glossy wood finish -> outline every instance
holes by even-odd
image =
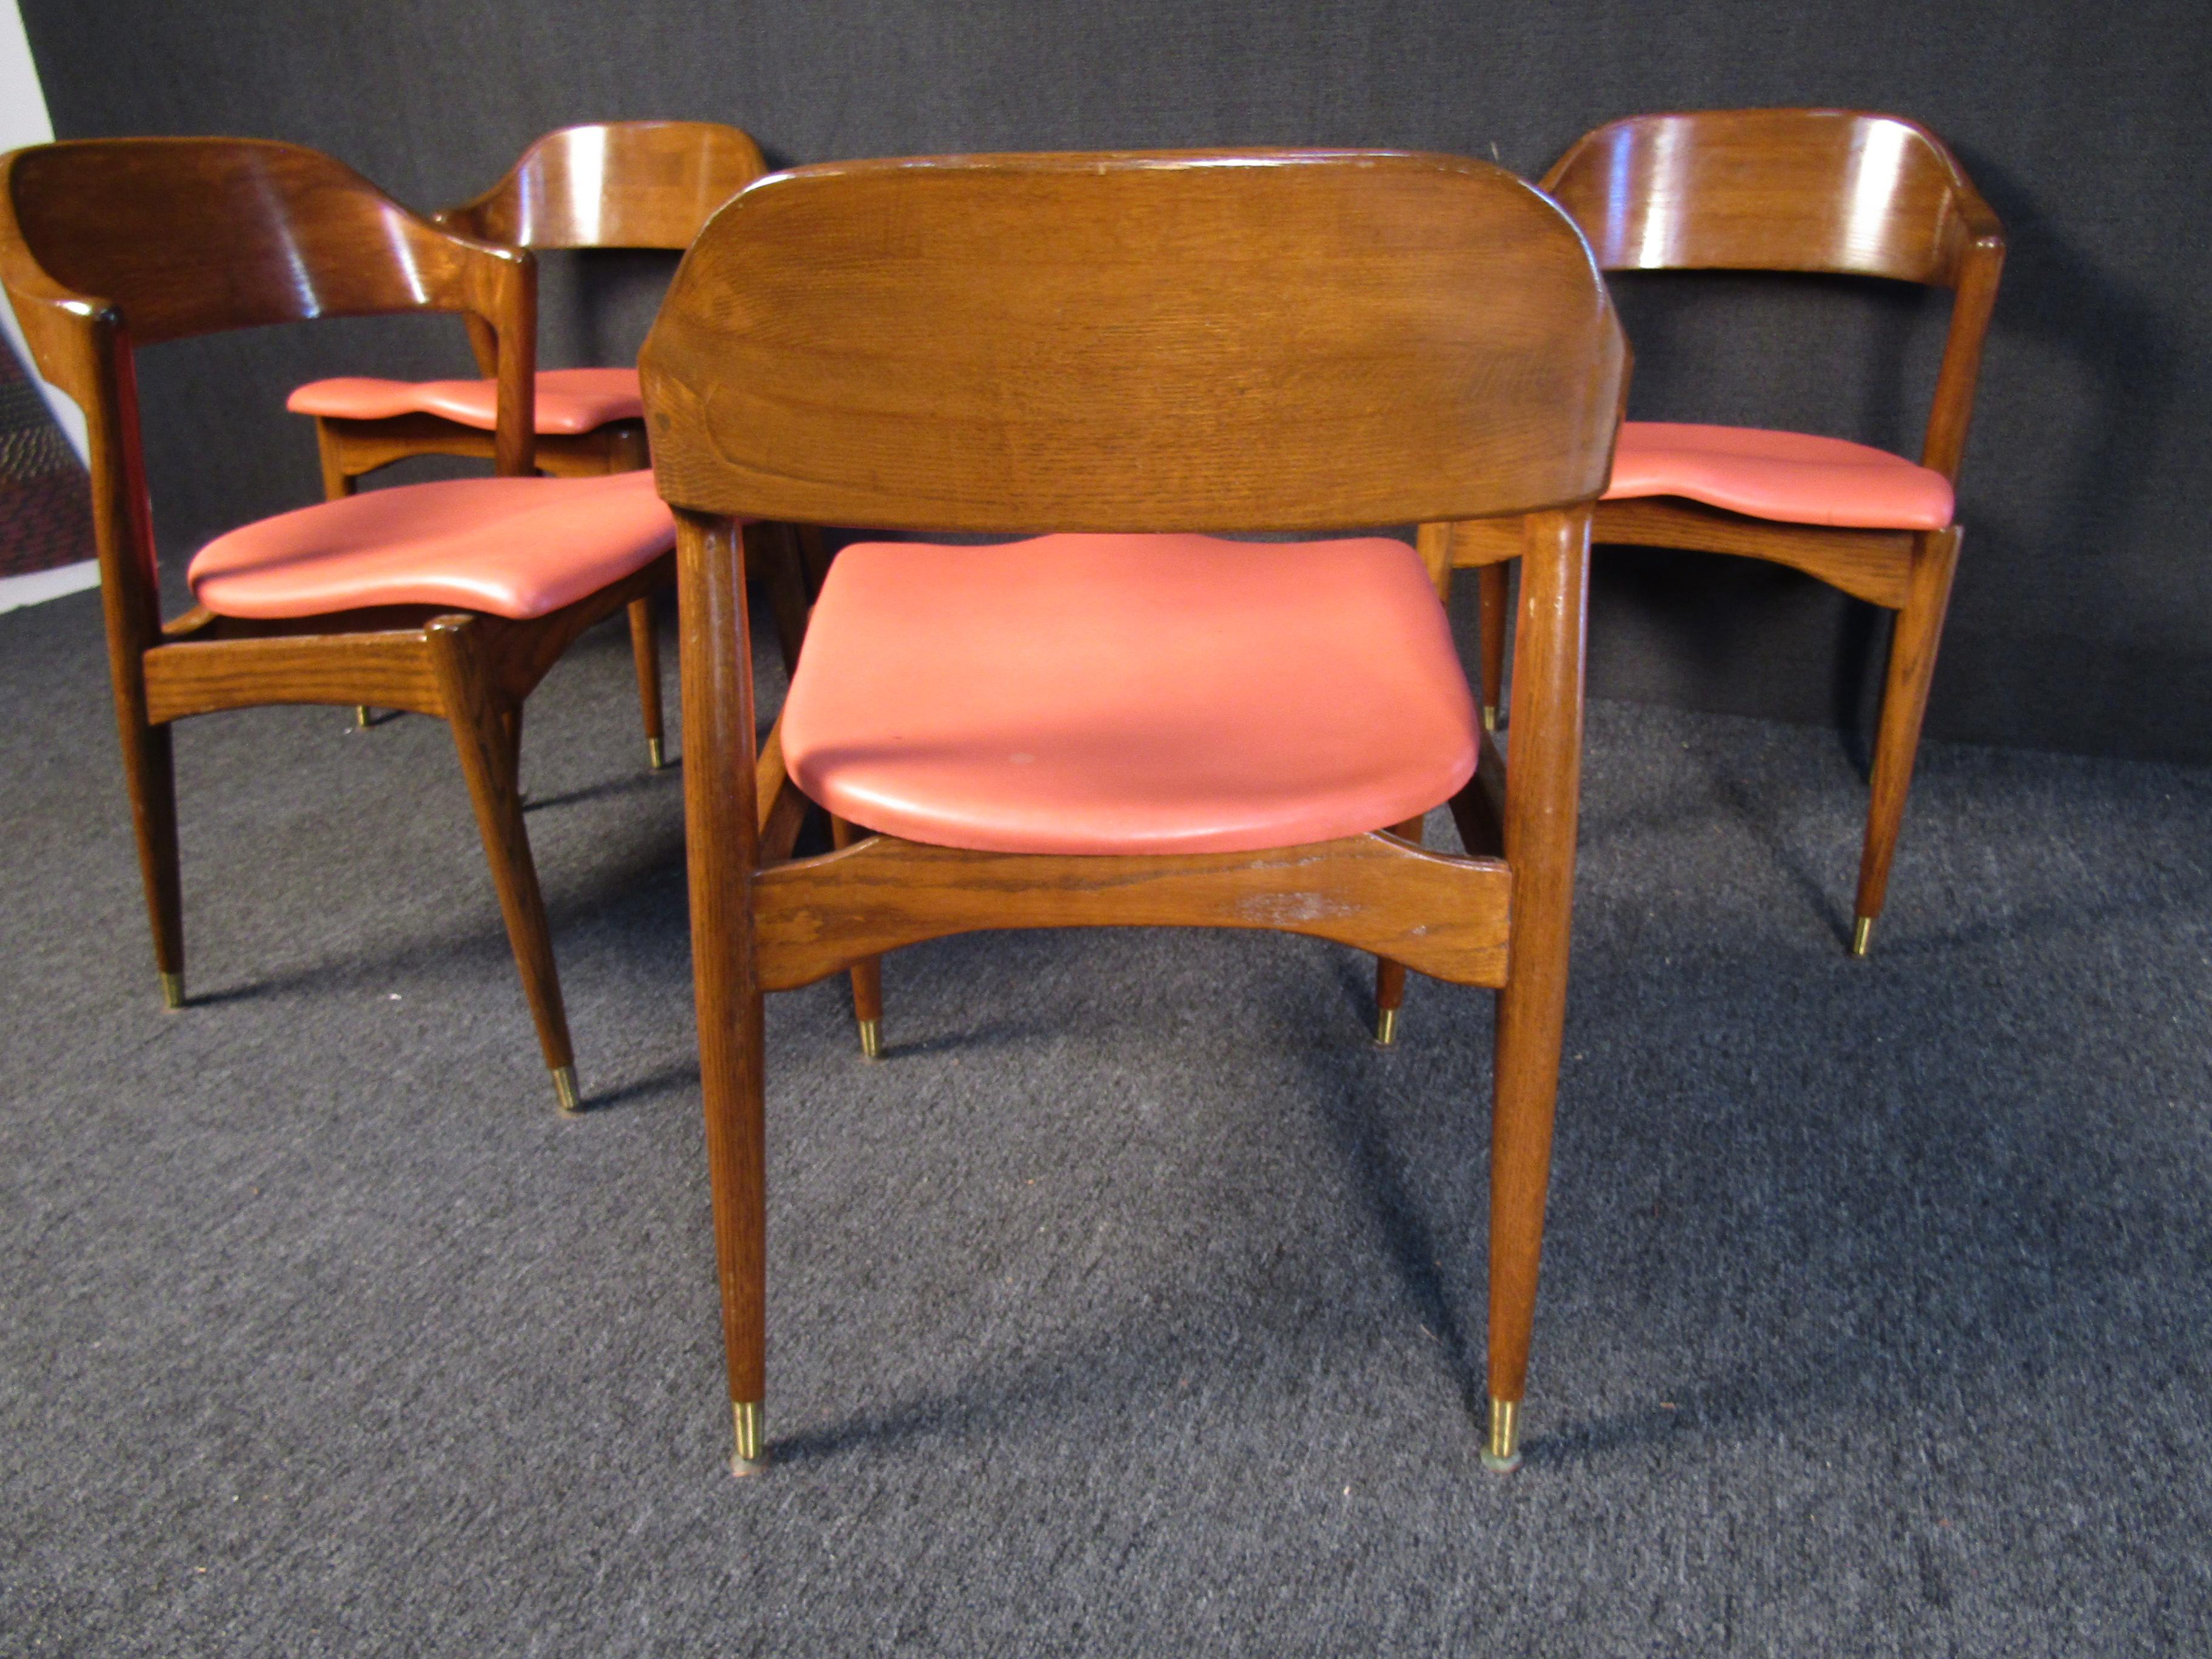
[[[507,175],[480,196],[436,215],[438,222],[479,240],[535,249],[623,248],[683,250],[723,203],[769,171],[756,142],[741,130],[713,122],[632,121],[581,125],[550,132],[530,145]]]
[[[732,1401],[750,1412],[764,1388],[763,992],[810,981],[899,945],[973,927],[1103,925],[1259,927],[1335,939],[1461,983],[1505,988],[1496,1103],[1510,1233],[1492,1309],[1493,1376],[1517,1385],[1528,1343],[1563,996],[1575,821],[1588,508],[1606,479],[1626,369],[1617,325],[1584,248],[1547,203],[1500,170],[1458,160],[1378,154],[978,157],[805,168],[754,186],[717,217],[687,258],[641,360],[659,486],[678,510],[691,915],[703,1093]],[[747,518],[921,530],[1283,530],[1415,522],[1441,591],[1457,520],[1524,514],[1523,677],[1513,773],[1492,775],[1515,860],[1427,852],[1386,832],[1255,854],[1129,858],[986,854],[869,836],[824,856],[791,861],[766,841],[793,795],[774,733],[757,756],[744,576],[775,538]]]
[[[1943,144],[1923,127],[1895,117],[1841,110],[1757,109],[1647,115],[1616,121],[1583,136],[1547,173],[1542,186],[1581,226],[1601,266],[1608,270],[1723,269],[1855,274],[1956,288],[1977,241],[1998,234],[1996,221]]]
[[[1368,153],[1278,152],[1258,166],[1162,155],[1104,168],[1083,155],[1026,158],[1019,176],[986,174],[957,159],[871,161],[796,169],[748,190],[702,234],[642,357],[658,472],[668,497],[703,512],[948,532],[1317,530],[1455,519],[1455,504],[1482,499],[1501,515],[1559,506],[1601,491],[1610,458],[1561,447],[1559,436],[1613,418],[1613,378],[1587,373],[1583,351],[1611,313],[1551,301],[1589,295],[1587,252],[1558,240],[1552,210],[1532,191],[1481,164]],[[1145,301],[1146,350],[1113,350],[1111,337],[1070,333],[1071,319],[1106,314]],[[1088,215],[1045,218],[1036,204],[1080,192]],[[1381,401],[1407,412],[1386,440],[1364,412]],[[833,218],[812,205],[824,190],[853,206]],[[1476,450],[1463,441],[1470,422],[1495,436]],[[1188,229],[1193,203],[1211,217],[1203,232]],[[1476,303],[1497,307],[1479,329],[1468,321]],[[668,432],[699,434],[672,457]]]
[[[596,124],[559,130],[534,142],[501,179],[478,197],[433,216],[434,223],[478,241],[533,251],[623,248],[682,251],[715,209],[768,170],[754,140],[738,129],[713,123],[644,121]],[[359,477],[403,459],[428,454],[483,457],[492,452],[489,434],[434,415],[411,414],[371,421],[317,417],[317,434],[328,497],[351,494]],[[539,434],[536,447],[538,470],[556,477],[589,477],[650,465],[642,421],[622,419],[580,434]],[[664,747],[658,653],[649,597],[635,601],[629,619],[646,736],[656,757]],[[804,628],[804,602],[793,610],[787,585],[775,596],[781,637],[792,641]],[[471,325],[471,340],[483,373],[493,373],[494,345],[481,325]]]
[[[148,343],[245,326],[388,312],[445,311],[485,328],[497,347],[498,428],[489,440],[501,472],[532,471],[534,300],[528,253],[470,240],[416,217],[339,162],[295,146],[230,139],[90,141],[45,146],[0,157],[0,273],[43,374],[84,408],[92,444],[91,483],[111,671],[159,971],[181,975],[184,962],[169,723],[195,714],[284,702],[409,708],[450,720],[548,1066],[561,1072],[574,1063],[514,778],[523,699],[576,634],[669,576],[670,558],[561,611],[526,623],[404,606],[272,623],[218,617],[200,608],[163,625],[139,434],[133,350]]]
[[[1953,289],[1952,312],[1920,460],[1955,483],[2005,251],[2002,228],[1950,152],[1926,129],[1893,117],[1846,111],[1780,109],[1653,115],[1615,122],[1584,136],[1547,173],[1543,186],[1576,220],[1607,270],[1733,270],[1834,273],[1881,277]],[[1771,522],[1675,498],[1601,501],[1593,524],[1595,541],[1717,552],[1785,564],[1898,614],[1876,744],[1875,782],[1863,854],[1856,911],[1863,935],[1883,904],[1956,556],[1957,529],[1919,533]],[[1482,661],[1486,688],[1503,673],[1503,593],[1485,586]],[[1469,528],[1455,548],[1455,563],[1491,565],[1510,538],[1504,526]]]
[[[1492,1401],[1517,1401],[1523,1397],[1541,1243],[1565,1001],[1582,741],[1589,516],[1586,507],[1531,518],[1524,551],[1518,665],[1512,689],[1513,755],[1503,804],[1504,858],[1514,876],[1514,914],[1505,980],[1497,1003],[1490,1224],[1488,1390]]]
[[[745,567],[761,537],[726,516],[690,513],[678,506],[680,651],[690,909],[703,1111],[730,1401],[735,1405],[764,1400],[766,1250],[763,999],[754,922],[761,815],[754,750],[756,723]]]
[[[480,240],[538,250],[629,249],[683,251],[719,206],[768,171],[757,143],[741,130],[714,123],[642,121],[591,124],[558,130],[534,142],[502,179],[477,198],[434,214],[434,221]],[[481,368],[489,374],[488,341],[473,327],[470,330]]]

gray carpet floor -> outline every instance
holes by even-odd
[[[1592,707],[1571,1021],[1523,1471],[1502,1480],[1479,1468],[1488,999],[1417,980],[1395,1050],[1366,1042],[1368,964],[1346,951],[1280,937],[1158,933],[972,936],[902,953],[887,965],[889,1060],[860,1060],[842,982],[771,999],[771,1474],[730,1480],[684,932],[680,772],[646,773],[620,629],[589,635],[532,702],[526,783],[591,1111],[555,1115],[443,726],[398,717],[357,734],[342,709],[267,710],[191,722],[178,738],[192,1006],[165,1015],[155,995],[90,594],[0,620],[0,1650],[10,1654],[1052,1654],[2094,1655],[2211,1650],[2212,772],[1930,745],[1873,960],[1844,953],[1864,786],[1834,734],[1618,704]]]

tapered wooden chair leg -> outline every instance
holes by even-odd
[[[1492,1123],[1491,1221],[1489,1247],[1489,1346],[1487,1377],[1491,1411],[1483,1461],[1493,1471],[1509,1473],[1519,1465],[1518,1410],[1525,1392],[1547,1196],[1558,1070],[1564,1024],[1564,963],[1557,976],[1560,994],[1552,995],[1540,987],[1498,993]]]
[[[742,1476],[760,1469],[764,1459],[765,1217],[763,1005],[757,972],[752,876],[757,854],[755,716],[744,569],[760,532],[678,513],[682,696],[687,750],[684,771],[688,879],[702,1098],[734,1442],[731,1472]]]
[[[880,957],[871,957],[856,963],[849,971],[860,1045],[863,1056],[871,1061],[880,1058],[882,1051],[881,1024],[883,1011]],[[858,836],[853,825],[832,814],[830,823],[833,846],[841,849],[852,845]]]
[[[1865,956],[1874,923],[1881,914],[1906,802],[1960,548],[1960,532],[1956,526],[1917,538],[1905,605],[1896,613],[1873,763],[1869,807],[1855,907],[1852,953]]]
[[[713,1214],[721,1287],[726,1359],[734,1432],[731,1473],[738,1478],[759,1472],[766,1464],[763,1421],[766,1265],[763,1005],[757,987],[731,984],[723,1018],[726,1041],[718,1064],[702,1063],[703,1103]],[[707,994],[699,992],[703,1020]]]
[[[497,696],[478,647],[476,623],[467,617],[434,617],[426,627],[435,670],[515,959],[562,1110],[573,1113],[580,1106],[571,1043],[544,907],[525,825],[519,781],[521,706]]]
[[[1376,959],[1376,1016],[1374,1039],[1378,1047],[1387,1047],[1395,1043],[1406,989],[1407,971],[1402,964],[1378,956]],[[1423,841],[1425,821],[1419,817],[1394,827],[1390,832],[1419,846]]]
[[[659,770],[665,763],[663,710],[658,643],[650,596],[635,600],[627,607],[641,713],[650,767]]]
[[[167,726],[147,726],[127,714],[122,719],[123,757],[152,937],[155,964],[165,1008],[173,1011],[181,1008],[185,1000],[184,946],[181,918],[181,884],[171,729]]]
[[[1519,1465],[1520,1406],[1524,1395],[1541,1249],[1565,1012],[1579,785],[1588,547],[1588,517],[1549,516],[1532,522],[1522,570],[1519,651],[1513,685],[1514,753],[1507,782],[1505,854],[1514,871],[1514,902],[1506,983],[1498,997],[1492,1127],[1487,1378],[1491,1407],[1484,1462],[1492,1469],[1506,1473]]]
[[[1376,1016],[1373,1041],[1381,1048],[1395,1044],[1405,991],[1407,971],[1402,965],[1387,958],[1376,957]]]
[[[882,1058],[881,1023],[882,1019],[881,958],[869,958],[854,965],[850,973],[859,1042],[863,1057],[872,1061]]]
[[[1478,572],[1479,613],[1482,715],[1485,729],[1495,732],[1503,700],[1504,658],[1510,593],[1510,563],[1502,562],[1482,566]]]

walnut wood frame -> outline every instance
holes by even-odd
[[[474,240],[533,251],[628,248],[682,251],[716,208],[768,170],[757,143],[740,129],[708,122],[639,121],[592,124],[562,129],[534,141],[499,182],[473,199],[432,215],[433,222]],[[434,454],[489,459],[494,452],[493,434],[436,415],[413,413],[377,420],[316,416],[316,434],[326,498],[351,495],[360,477],[409,458]],[[577,434],[536,434],[536,466],[552,477],[592,477],[641,469],[651,465],[642,419],[623,419]],[[657,643],[649,594],[633,602],[630,620],[643,726],[656,766],[665,741]],[[789,579],[781,562],[769,591],[787,665],[805,628],[805,596]],[[482,374],[495,373],[495,342],[480,321],[467,319],[471,345]]]
[[[1335,939],[1452,982],[1498,989],[1488,1379],[1497,1466],[1510,1467],[1532,1326],[1564,1010],[1579,765],[1589,513],[1609,469],[1626,359],[1601,278],[1563,218],[1525,185],[1484,163],[1389,154],[1267,152],[1232,155],[999,156],[807,167],[757,184],[718,216],[688,256],[641,359],[659,485],[678,512],[690,883],[704,1111],[739,1474],[757,1464],[765,1374],[764,994],[815,981],[894,947],[972,928],[1117,925],[1269,927]],[[789,857],[807,802],[784,772],[779,730],[757,749],[745,574],[775,520],[954,531],[1312,529],[1413,520],[1441,589],[1454,520],[1515,516],[1524,565],[1514,765],[1508,781],[1493,750],[1455,807],[1474,852],[1443,854],[1386,830],[1299,848],[1198,856],[1055,857],[967,852],[871,834],[820,857]],[[1073,318],[1095,337],[1143,339],[1141,354],[1066,351]]]
[[[0,156],[0,275],[42,374],[85,410],[90,441],[91,496],[113,694],[158,972],[171,1006],[182,1004],[185,962],[171,724],[198,714],[271,703],[368,704],[410,709],[449,721],[542,1049],[564,1107],[574,1106],[574,1054],[516,781],[524,700],[577,634],[671,578],[672,556],[563,609],[526,622],[429,606],[388,607],[274,622],[216,617],[202,607],[163,624],[139,427],[134,353],[144,345],[233,329],[338,316],[416,311],[457,312],[492,339],[498,388],[497,429],[487,437],[501,475],[533,472],[534,289],[528,252],[476,241],[418,218],[336,160],[290,144],[226,139],[88,140],[38,147]]]
[[[1783,109],[1655,115],[1614,122],[1581,138],[1547,173],[1542,186],[1577,222],[1606,270],[1747,270],[1862,275],[1949,289],[1955,295],[1920,460],[1955,483],[1969,427],[1978,370],[2006,252],[2002,226],[1949,150],[1925,128],[1893,117],[1845,111]],[[1715,551],[1789,565],[1895,614],[1876,739],[1850,948],[1862,956],[1884,905],[1960,544],[1959,525],[1923,532],[1852,529],[1765,520],[1673,497],[1601,501],[1594,517],[1593,542]],[[1480,568],[1483,702],[1494,708],[1504,675],[1510,527],[1466,526],[1453,548],[1455,566]]]

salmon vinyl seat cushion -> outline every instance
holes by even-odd
[[[262,619],[307,617],[368,606],[430,604],[521,619],[547,615],[636,571],[674,544],[674,521],[647,470],[588,478],[500,477],[441,482],[378,489],[311,506],[242,526],[210,542],[191,560],[187,576],[196,599],[216,614]]]
[[[296,414],[362,420],[383,419],[413,413],[426,413],[489,433],[496,424],[496,382],[493,380],[448,380],[414,382],[363,377],[339,377],[303,384],[289,395],[286,408]],[[643,417],[638,373],[634,368],[546,370],[537,374],[534,397],[535,432],[549,435],[580,435],[610,422]]]
[[[1692,424],[1630,422],[1621,427],[1607,501],[1652,496],[1678,496],[1747,515],[1787,523],[1873,529],[1934,530],[1949,525],[1954,509],[1954,487],[1942,474],[1887,452],[1843,440],[1786,431]]]
[[[1187,534],[1060,534],[992,547],[858,543],[840,551],[823,588],[781,720],[788,774],[807,795],[852,823],[924,843],[1005,853],[1116,854],[1255,850],[1322,841],[1399,824],[1448,799],[1474,775],[1479,742],[1473,703],[1442,606],[1414,550],[1392,538],[1257,544]]]

